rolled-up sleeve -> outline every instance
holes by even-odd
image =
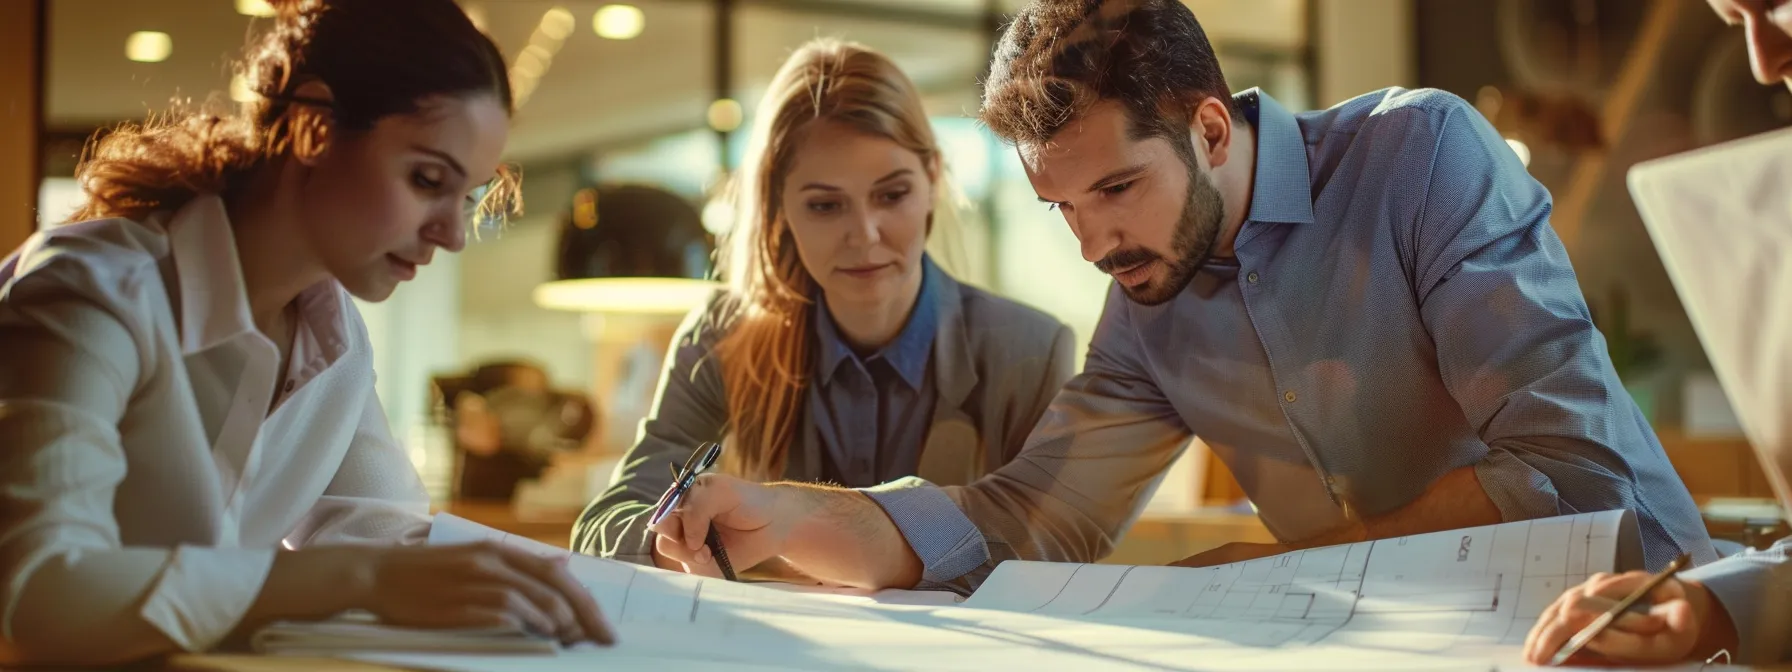
[[[1737,665],[1765,665],[1792,661],[1792,538],[1785,538],[1766,550],[1746,552],[1682,572],[1680,577],[1703,582],[1729,615],[1738,635],[1739,650],[1734,652]]]
[[[915,588],[919,590],[956,589],[950,582],[972,572],[989,560],[989,553],[984,539],[978,529],[946,494],[932,484],[918,477],[906,477],[888,483],[861,490],[885,511],[923,565],[922,580]]]
[[[1082,372],[1071,379],[1052,399],[1017,458],[969,485],[937,487],[913,480],[899,482],[874,494],[923,560],[925,581],[962,592],[974,590],[999,563],[1013,559],[1062,562],[1092,562],[1106,556],[1136,518],[1151,490],[1188,443],[1191,434],[1143,365],[1126,309],[1128,299],[1112,287]],[[916,489],[934,489],[956,505],[956,511],[945,511]],[[966,547],[981,536],[982,548]]]
[[[693,310],[675,334],[653,405],[644,420],[636,444],[626,453],[609,488],[583,510],[572,532],[571,547],[574,551],[644,565],[653,565],[653,536],[647,526],[654,505],[672,482],[668,463],[683,464],[698,444],[722,440],[727,417],[726,396],[720,372],[711,351],[714,341],[714,315],[722,296],[718,293],[708,306]]]
[[[1507,521],[1584,512],[1632,508],[1643,515],[1647,564],[1658,568],[1682,551],[1705,563],[1714,557],[1698,517],[1653,433],[1617,378],[1600,332],[1595,327],[1566,251],[1550,224],[1551,198],[1475,109],[1452,99],[1452,105],[1403,109],[1398,134],[1389,133],[1390,147],[1415,154],[1413,180],[1428,184],[1427,195],[1402,239],[1421,316],[1436,346],[1440,377],[1490,451],[1475,467],[1481,485]]]
[[[0,663],[104,665],[173,650],[211,649],[231,631],[255,599],[274,559],[274,550],[182,546],[174,548],[124,548],[112,510],[115,493],[128,468],[117,427],[149,359],[139,346],[150,339],[131,332],[133,307],[82,294],[43,277],[23,277],[10,286],[0,319],[0,412],[0,540]],[[119,271],[128,286],[133,277],[127,269]],[[153,265],[135,271],[153,274]]]

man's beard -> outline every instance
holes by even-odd
[[[1224,206],[1221,195],[1209,175],[1188,157],[1183,157],[1190,176],[1188,191],[1171,244],[1172,260],[1144,248],[1129,248],[1111,253],[1095,264],[1098,269],[1108,273],[1155,261],[1162,261],[1166,270],[1161,279],[1153,279],[1137,286],[1120,285],[1128,298],[1139,305],[1152,306],[1167,302],[1183,291],[1210,258],[1224,219]]]

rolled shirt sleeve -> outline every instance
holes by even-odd
[[[922,581],[915,587],[920,590],[957,589],[951,582],[969,573],[988,562],[989,554],[985,540],[975,524],[938,488],[918,477],[909,477],[861,490],[886,512],[923,565]]]
[[[1763,665],[1792,661],[1792,536],[1764,550],[1752,550],[1683,572],[1680,577],[1702,582],[1728,613],[1737,631],[1739,650],[1734,652],[1736,664]]]

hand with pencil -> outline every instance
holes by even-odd
[[[705,442],[682,468],[673,463],[673,483],[659,501],[650,520],[650,530],[657,535],[654,552],[677,566],[671,567],[691,574],[736,580],[735,571],[749,569],[777,554],[775,539],[779,533],[769,500],[770,494],[762,488],[736,487],[755,485],[726,475],[705,472],[715,463],[721,452],[721,444]]]
[[[1720,650],[1736,651],[1737,632],[1727,612],[1706,587],[1694,580],[1671,578],[1671,571],[1658,574],[1635,571],[1615,575],[1601,573],[1570,589],[1543,611],[1524,645],[1525,661],[1535,665],[1588,664],[1662,664],[1705,659]],[[1608,623],[1602,623],[1609,612],[1614,614]]]

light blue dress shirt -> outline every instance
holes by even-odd
[[[1739,650],[1733,652],[1735,664],[1760,665],[1792,661],[1792,536],[1764,550],[1752,550],[1680,573],[1680,578],[1702,581],[1728,613],[1738,634]]]
[[[872,490],[938,492],[955,503],[959,516],[910,516],[903,507],[885,506],[926,566],[928,581],[955,581],[965,590],[1005,559],[1092,561],[1106,555],[1135,518],[1153,484],[1197,434],[1234,470],[1270,530],[1292,542],[1341,522],[1342,500],[1364,516],[1384,515],[1414,500],[1450,470],[1470,466],[1506,521],[1615,509],[1636,511],[1647,565],[1657,569],[1684,551],[1700,564],[1716,559],[1698,511],[1646,421],[1618,380],[1563,246],[1549,224],[1551,199],[1486,120],[1461,98],[1440,91],[1388,89],[1298,116],[1256,89],[1238,95],[1256,132],[1257,154],[1250,209],[1236,239],[1235,261],[1216,263],[1174,300],[1158,306],[1136,305],[1112,288],[1081,373],[1057,396],[1016,460],[967,487],[936,487],[907,478]]]

